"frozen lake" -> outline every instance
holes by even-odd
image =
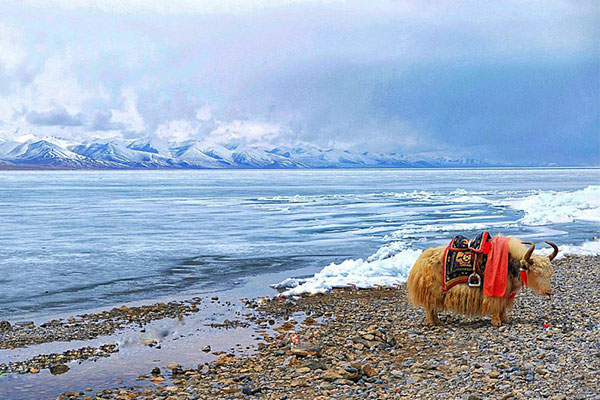
[[[375,170],[103,171],[0,171],[0,317],[36,318],[164,296],[194,294],[230,289],[250,277],[275,272],[311,269],[316,272],[333,262],[372,258],[382,259],[435,244],[446,244],[454,234],[473,235],[481,230],[523,237],[541,243],[547,239],[585,251],[597,249],[600,212],[600,169],[475,170],[410,170]],[[379,272],[392,277],[406,273],[404,265]],[[368,264],[370,277],[377,277],[377,264]]]

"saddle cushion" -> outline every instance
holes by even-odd
[[[470,242],[468,238],[461,235],[455,236],[445,250],[443,264],[443,275],[442,290],[446,291],[455,285],[468,282],[468,276],[475,272],[483,279],[487,262],[487,255],[491,248],[491,238],[489,232],[482,232]]]

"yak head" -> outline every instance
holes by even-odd
[[[552,242],[546,241],[554,250],[552,254],[548,256],[544,256],[533,254],[535,248],[535,244],[528,242],[521,242],[530,246],[528,250],[523,255],[521,261],[520,259],[521,268],[526,271],[527,277],[527,286],[531,287],[537,294],[544,296],[552,296],[551,282],[551,278],[554,272],[551,262],[556,256],[558,253],[558,247]]]

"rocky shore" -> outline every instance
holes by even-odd
[[[66,351],[62,353],[41,354],[36,356],[31,359],[23,361],[11,362],[7,364],[0,364],[0,374],[5,373],[38,373],[43,369],[48,369],[52,375],[59,375],[67,372],[70,369],[66,363],[77,360],[96,360],[101,357],[108,357],[113,353],[118,351],[118,344],[108,344],[99,346],[99,348],[89,347]]]
[[[370,399],[393,398],[442,399],[600,399],[600,257],[569,257],[554,262],[556,272],[553,279],[554,295],[552,299],[538,297],[528,290],[517,296],[511,321],[498,328],[491,325],[489,317],[471,319],[452,314],[441,314],[442,326],[425,327],[423,311],[413,308],[407,300],[405,287],[364,290],[339,289],[331,293],[297,298],[264,298],[246,301],[246,306],[253,310],[243,322],[251,324],[262,339],[253,353],[218,354],[217,360],[185,369],[175,362],[150,371],[140,371],[139,386],[87,392],[66,392],[59,399],[229,399],[233,398],[262,399]]]
[[[108,335],[122,329],[126,326],[134,324],[141,327],[152,321],[167,318],[180,318],[198,311],[197,305],[201,302],[201,298],[196,297],[188,301],[160,303],[135,307],[124,306],[97,313],[83,314],[65,319],[55,319],[37,326],[32,322],[23,322],[13,325],[8,321],[0,321],[0,349],[14,349],[39,344],[60,341],[87,340]]]

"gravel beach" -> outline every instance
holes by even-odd
[[[63,393],[59,399],[227,399],[231,398],[302,399],[354,398],[497,399],[547,398],[552,399],[600,399],[600,303],[597,298],[600,285],[600,257],[568,257],[554,262],[556,272],[553,281],[554,295],[551,299],[538,297],[528,290],[518,295],[509,322],[498,328],[491,325],[490,317],[468,318],[448,313],[439,315],[443,326],[434,327],[424,326],[424,311],[412,307],[407,299],[405,286],[367,290],[340,289],[329,293],[292,299],[264,298],[245,301],[246,306],[253,311],[244,317],[262,339],[254,351],[237,354],[219,353],[216,360],[187,370],[175,362],[152,371],[140,371],[140,386],[96,391]]]

